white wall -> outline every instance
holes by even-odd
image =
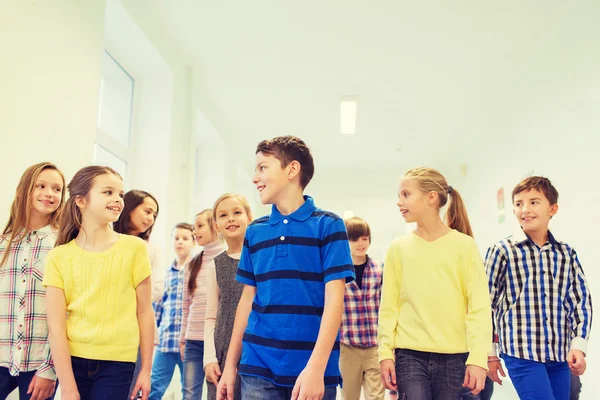
[[[528,74],[514,84],[514,94],[506,104],[466,147],[462,160],[456,160],[456,172],[460,161],[468,162],[469,172],[466,178],[457,178],[457,186],[464,192],[477,241],[482,251],[495,242],[511,234],[518,226],[511,209],[511,190],[523,177],[532,172],[550,178],[559,191],[559,212],[551,223],[551,228],[557,237],[570,243],[577,251],[587,277],[593,297],[597,300],[600,295],[600,271],[597,267],[597,228],[600,224],[600,189],[596,182],[600,164],[598,157],[600,122],[600,54],[597,43],[600,32],[593,13],[581,6],[571,11],[578,25],[561,27],[548,41],[545,51],[532,60]],[[582,399],[600,399],[600,382],[596,379],[600,374],[600,342],[593,328],[587,356],[588,370],[582,379],[583,385]],[[496,200],[497,189],[504,187],[507,221],[499,224]],[[503,395],[494,398],[515,398],[516,394],[504,388]]]
[[[3,196],[0,196],[0,222],[3,226],[8,216],[15,189],[21,174],[29,165],[46,160],[53,162],[65,173],[67,181],[81,166],[92,162],[93,146],[96,135],[96,124],[103,45],[104,1],[81,2],[70,0],[57,3],[37,2],[5,2],[0,13],[0,47],[3,53],[3,61],[0,65],[0,74],[3,78],[0,93],[0,162],[2,173]]]

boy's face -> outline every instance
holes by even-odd
[[[287,186],[290,181],[288,170],[289,166],[285,168],[282,168],[281,163],[278,159],[271,155],[266,155],[261,152],[256,154],[256,161],[255,174],[253,178],[253,183],[256,185],[262,204],[275,204],[280,194]]]
[[[543,232],[548,230],[550,218],[556,214],[558,210],[558,204],[551,205],[545,195],[536,189],[519,193],[514,196],[513,201],[513,212],[517,218],[518,222],[526,233]]]
[[[370,240],[368,236],[362,236],[354,240],[349,240],[350,247],[352,256],[357,257],[363,257],[367,255],[367,252],[370,245]]]

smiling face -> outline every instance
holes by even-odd
[[[357,258],[361,258],[366,256],[370,245],[370,240],[369,236],[362,236],[355,240],[349,240],[351,252],[352,257]]]
[[[551,204],[544,194],[540,191],[536,189],[532,189],[528,191],[525,191],[515,194],[513,200],[513,212],[522,228],[524,232],[530,235],[541,233],[545,233],[548,229],[549,222],[552,216],[556,214],[558,210],[558,204]]]
[[[158,204],[150,197],[148,196],[144,198],[143,202],[136,207],[130,214],[130,218],[132,230],[129,234],[137,236],[141,233],[145,232],[153,226],[158,210]]]
[[[47,218],[59,208],[63,196],[64,184],[62,177],[59,172],[53,169],[44,169],[38,176],[34,184],[34,188],[31,197],[31,213],[32,217],[41,216],[39,217]]]
[[[211,227],[211,223],[210,212],[202,212],[196,216],[194,226],[194,230],[193,232],[197,245],[203,246],[216,240],[215,233]]]
[[[277,204],[282,192],[284,192],[291,181],[288,177],[289,175],[289,166],[283,169],[280,160],[271,155],[266,155],[259,151],[256,155],[256,167],[253,182],[257,188],[262,204]]]
[[[111,173],[105,173],[95,177],[91,188],[87,196],[77,198],[77,205],[81,210],[83,220],[89,220],[101,225],[105,225],[117,221],[124,207],[123,199],[124,195],[123,182],[119,177]]]
[[[246,229],[251,220],[251,216],[248,215],[248,211],[242,202],[235,197],[230,197],[223,200],[218,203],[215,212],[216,221],[215,219],[216,228],[219,232],[228,243],[237,240],[243,240]]]

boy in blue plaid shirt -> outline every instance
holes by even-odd
[[[194,245],[193,226],[186,223],[180,223],[173,229],[173,244],[177,257],[166,272],[165,291],[160,301],[154,304],[158,333],[158,341],[153,365],[151,389],[149,400],[160,400],[163,396],[171,381],[175,367],[179,368],[183,386],[183,363],[180,353],[179,342],[181,329],[184,282],[184,267],[190,257],[191,251]]]

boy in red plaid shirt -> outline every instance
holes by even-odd
[[[369,225],[361,218],[353,217],[345,220],[356,276],[356,280],[346,284],[344,300],[344,311],[340,333],[340,341],[341,345],[339,365],[343,380],[342,394],[344,400],[359,400],[361,393],[361,388],[364,388],[364,398],[368,400],[383,400],[385,395],[385,389],[381,381],[377,350],[378,313],[380,304],[383,267],[381,263],[368,257],[367,252],[371,242],[371,234]]]

